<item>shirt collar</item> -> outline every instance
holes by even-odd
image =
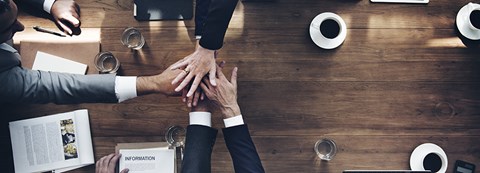
[[[14,53],[18,52],[17,50],[8,44],[7,43],[4,43],[0,44],[0,49],[8,51],[12,53]]]

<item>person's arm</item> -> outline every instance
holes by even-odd
[[[216,72],[215,55],[215,51],[221,48],[223,44],[224,37],[234,10],[239,0],[211,0],[207,16],[203,27],[202,28],[202,36],[200,40],[200,44],[193,53],[183,59],[172,65],[172,69],[176,69],[180,68],[185,70],[185,72],[178,75],[172,82],[173,85],[179,83],[181,84],[174,90],[178,92],[183,89],[193,80],[186,97],[192,97],[201,82],[202,79],[208,72],[211,85],[216,86],[215,77]]]
[[[41,71],[24,69],[18,66],[16,66],[7,70],[0,72],[0,99],[0,103],[51,103],[62,104],[85,103],[91,103],[95,102],[102,103],[113,103],[129,99],[141,95],[156,93],[161,93],[167,95],[172,95],[176,94],[173,89],[175,87],[169,83],[181,70],[172,70],[168,69],[158,75],[141,77],[117,77],[113,74],[91,75],[80,75]],[[126,80],[128,82],[118,82]]]
[[[211,155],[212,151],[216,138],[217,130],[210,127],[211,125],[211,115],[206,104],[202,100],[197,107],[193,107],[189,115],[190,121],[189,119],[190,124],[187,128],[187,132],[185,146],[185,151],[182,163],[182,173],[211,173]]]
[[[54,103],[61,104],[84,103],[99,102],[112,103],[117,102],[117,100],[114,89],[115,81],[115,75],[79,75],[33,70],[28,70],[17,66],[0,73],[0,96],[0,102],[9,103]]]
[[[232,72],[230,83],[221,71],[221,68],[217,67],[218,84],[215,88],[206,81],[200,84],[208,99],[212,100],[214,104],[220,111],[223,117],[226,128],[223,129],[224,138],[232,158],[234,166],[235,172],[244,173],[263,173],[264,170],[254,144],[251,138],[247,127],[244,123],[239,106],[237,102],[237,68],[235,67]]]
[[[218,50],[223,46],[223,42],[225,34],[232,16],[235,8],[239,0],[211,0],[210,4],[207,18],[205,22],[201,40],[200,41],[200,45],[205,48],[211,50]]]
[[[227,147],[229,151],[233,161],[235,172],[242,173],[261,173],[265,172],[263,168],[262,164],[257,151],[250,135],[247,125],[240,125],[238,126],[230,127],[222,129]]]
[[[139,96],[156,93],[160,93],[166,95],[179,95],[180,93],[175,92],[174,89],[175,86],[170,84],[170,80],[181,72],[181,70],[175,70],[167,69],[160,74],[151,76],[142,76],[138,77],[134,76],[117,76],[115,80],[115,92],[118,99],[118,102],[122,102],[126,100],[134,98]]]
[[[203,33],[206,19],[207,19],[208,13],[209,8],[211,0],[196,0],[195,3],[195,36],[197,40],[200,40]]]

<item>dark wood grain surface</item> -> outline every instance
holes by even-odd
[[[340,172],[346,169],[410,169],[409,162],[410,156],[415,147],[423,143],[431,142],[441,146],[448,156],[448,172],[453,172],[454,162],[459,159],[480,165],[480,48],[466,48],[457,36],[454,29],[455,17],[459,9],[470,1],[464,0],[431,0],[428,5],[371,3],[366,0],[251,0],[239,2],[226,35],[224,47],[219,52],[218,59],[228,61],[225,69],[228,75],[234,66],[239,66],[239,103],[266,171],[274,173],[309,172]],[[150,75],[159,73],[171,64],[193,52],[195,42],[193,38],[194,20],[175,21],[138,22],[132,17],[133,9],[132,0],[76,0],[82,8],[82,28],[101,28],[101,51],[111,51],[122,62],[120,75]],[[149,95],[117,104],[39,105],[1,105],[1,166],[9,172],[13,171],[11,148],[8,130],[9,121],[86,108],[89,112],[96,159],[113,152],[116,143],[129,142],[164,141],[164,134],[169,125],[188,125],[188,109],[180,102],[180,98],[157,95]],[[328,11],[335,12],[345,20],[348,28],[347,38],[339,48],[332,50],[319,49],[311,40],[308,31],[311,20],[320,13]],[[212,168],[214,172],[234,172],[230,157],[220,132],[212,158]],[[132,52],[121,44],[120,36],[124,28],[131,26],[139,28],[146,38],[146,46],[139,52]],[[313,149],[314,143],[321,138],[331,138],[338,144],[338,153],[331,162],[323,162],[318,159]],[[55,27],[49,20],[34,17],[22,12],[18,19],[28,27],[36,25]],[[224,125],[218,115],[214,116],[213,121],[215,127],[220,128]],[[93,165],[72,172],[91,172],[95,169]]]

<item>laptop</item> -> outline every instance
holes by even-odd
[[[405,170],[344,170],[343,173],[431,173],[431,171],[430,170],[422,171]]]
[[[193,15],[193,0],[134,0],[134,15],[135,19],[139,21],[170,20],[187,20],[192,19]]]

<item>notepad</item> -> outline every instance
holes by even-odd
[[[70,60],[66,59],[53,55],[39,51],[38,51],[35,58],[32,68],[32,70],[40,70],[45,71],[58,72],[76,74],[85,74],[87,69],[87,65]]]
[[[117,153],[121,153],[122,155],[119,161],[119,172],[125,168],[129,168],[129,172],[140,173],[177,173],[177,161],[176,157],[175,148],[171,148],[167,142],[145,142],[143,143],[118,143],[115,149]]]

